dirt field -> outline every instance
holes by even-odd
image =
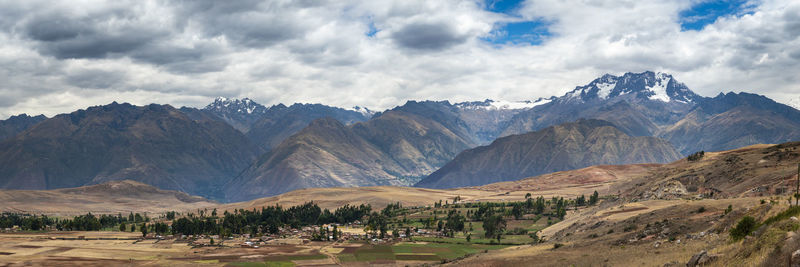
[[[237,248],[238,242],[227,241],[231,247],[192,248],[185,243],[176,242],[172,240],[152,240],[136,241],[137,233],[103,232],[59,232],[55,233],[42,233],[24,234],[10,233],[0,234],[0,266],[224,266],[238,263],[271,261],[290,262],[299,265],[335,264],[325,255],[318,252],[326,244],[265,246],[258,248]],[[85,240],[79,240],[79,236],[83,236]]]

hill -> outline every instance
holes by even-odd
[[[89,212],[96,214],[113,214],[122,213],[126,215],[130,212],[139,213],[160,213],[170,211],[177,211],[192,210],[216,205],[216,203],[201,197],[188,195],[182,192],[157,189],[152,186],[129,180],[123,180],[82,187],[50,190],[0,190],[0,212],[13,212],[70,216],[85,214]]]
[[[112,104],[94,107],[67,114],[62,114],[46,120],[10,139],[0,142],[0,188],[11,189],[51,189],[89,185],[108,181],[130,179],[166,189],[177,190],[193,194],[214,197],[221,195],[219,188],[255,160],[262,151],[239,132],[223,122],[211,120],[192,120],[185,114],[167,105],[134,106],[129,104]]]
[[[800,142],[789,142],[777,145],[754,145],[736,149],[718,152],[707,152],[699,159],[693,161],[682,159],[653,170],[649,175],[633,179],[628,182],[615,185],[613,190],[617,191],[631,199],[673,199],[698,196],[706,198],[730,198],[769,195],[782,195],[793,191],[800,158]]]
[[[644,163],[664,163],[677,160],[680,156],[668,142],[654,137],[631,137],[619,130],[610,123],[598,120],[579,120],[573,123],[568,123],[550,127],[539,131],[499,138],[490,145],[467,150],[461,153],[452,161],[415,185],[419,187],[436,188],[447,188],[482,185],[497,182],[514,180],[546,173],[576,169],[594,165]]]

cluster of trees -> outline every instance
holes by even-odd
[[[34,231],[43,230],[49,228],[54,228],[59,230],[74,231],[98,231],[105,227],[112,227],[125,221],[125,218],[120,215],[115,216],[111,215],[102,215],[98,217],[90,213],[84,215],[76,216],[71,219],[63,219],[51,218],[45,215],[38,216],[34,215],[9,213],[5,213],[0,216],[0,228],[10,228],[17,226],[26,231]]]
[[[60,220],[56,222],[56,227],[58,230],[75,231],[99,231],[103,226],[98,218],[90,213],[88,214],[74,217],[72,220],[68,219]]]
[[[55,220],[44,215],[40,216],[32,216],[24,214],[8,213],[0,214],[0,228],[12,228],[15,226],[19,226],[23,230],[29,230],[36,231],[45,229],[48,226],[52,226],[55,224]]]
[[[469,221],[478,221],[483,222],[484,233],[486,238],[495,238],[499,241],[507,226],[506,217],[512,216],[516,219],[520,219],[526,214],[546,215],[558,218],[563,220],[568,206],[585,206],[594,205],[599,202],[599,195],[596,190],[587,200],[586,196],[582,195],[573,200],[557,197],[547,200],[543,197],[532,198],[530,193],[525,196],[527,200],[520,202],[487,202],[456,204],[450,205],[441,203],[441,201],[435,203],[433,208],[440,207],[452,207],[444,221],[438,220],[436,216],[439,212],[435,210],[433,212],[434,216],[426,219],[419,219],[425,228],[436,229],[446,235],[452,237],[455,232],[461,231],[465,231],[465,224]],[[468,208],[475,208],[477,209],[467,211],[466,216],[462,216],[456,209],[461,207]]]
[[[319,231],[313,233],[311,239],[315,241],[334,241],[339,239],[342,235],[342,231],[338,229],[338,226],[334,225],[333,224],[333,229],[330,229],[326,227],[322,226],[320,226]]]
[[[226,211],[220,219],[214,211],[211,217],[206,217],[202,213],[199,217],[192,214],[172,221],[173,232],[189,235],[204,234],[215,234],[225,236],[248,233],[255,235],[262,233],[277,233],[281,227],[286,225],[296,228],[312,225],[335,223],[345,224],[361,220],[371,212],[371,205],[354,206],[350,205],[343,206],[333,211],[322,209],[316,204],[311,201],[302,205],[292,207],[285,209],[279,206],[262,207],[261,211],[255,209],[251,211],[242,209],[230,213]]]

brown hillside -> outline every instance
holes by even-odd
[[[129,180],[114,181],[96,185],[73,188],[50,190],[0,190],[0,212],[17,212],[37,214],[70,215],[84,214],[90,212],[97,214],[110,214],[136,212],[142,213],[146,212],[153,213],[190,210],[212,206],[217,203],[201,197],[189,195],[185,193],[176,191],[162,190],[149,185]]]

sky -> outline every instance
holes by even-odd
[[[796,0],[773,1],[643,0],[435,0],[366,0],[302,0],[242,1],[122,0],[14,1],[0,0],[0,119],[20,113],[53,115],[117,101],[142,105],[152,103],[202,107],[218,96],[242,98],[247,97],[266,105],[281,103],[320,103],[342,107],[363,106],[375,110],[390,108],[412,100],[449,100],[454,102],[489,99],[512,101],[529,100],[563,94],[606,73],[618,75],[648,70],[667,72],[699,94],[709,96],[728,91],[760,93],[783,103],[800,102],[800,3]]]

